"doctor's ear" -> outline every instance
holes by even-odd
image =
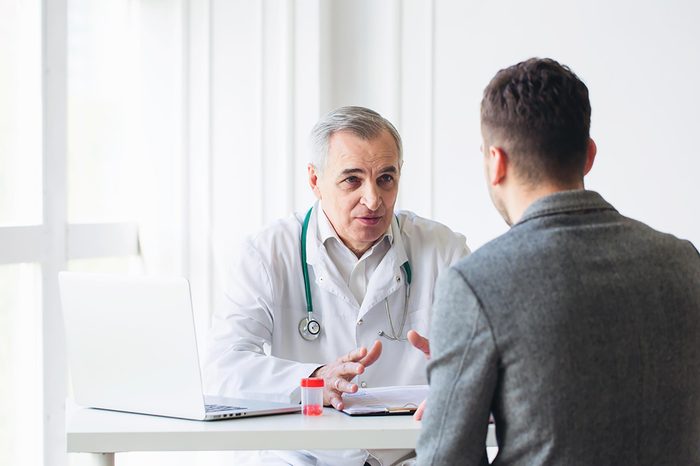
[[[317,199],[321,199],[321,194],[318,186],[319,178],[319,174],[316,168],[313,164],[308,164],[307,169],[308,174],[309,178],[309,184]]]

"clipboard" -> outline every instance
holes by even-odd
[[[355,394],[344,394],[343,399],[345,407],[342,411],[346,414],[352,416],[374,416],[397,415],[412,415],[416,410],[420,403],[427,397],[428,391],[428,385],[412,385],[408,386],[395,386],[359,389]]]

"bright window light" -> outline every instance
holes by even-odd
[[[42,147],[41,126],[41,10],[39,1],[9,0],[0,0],[0,76],[0,226],[37,224],[41,222],[42,213],[41,206]]]
[[[182,149],[182,49],[180,4],[176,2],[149,2],[138,0],[68,0],[68,105],[67,214],[69,223],[133,222],[138,224],[141,248],[148,273],[176,273],[179,266],[179,249],[183,197],[181,183]]]
[[[42,464],[42,388],[41,376],[41,325],[40,312],[41,300],[40,269],[37,264],[13,264],[0,266],[0,372],[2,376],[0,386],[0,464],[7,465],[30,464]]]
[[[131,220],[135,218],[142,192],[140,154],[141,113],[139,109],[140,93],[137,85],[140,72],[138,60],[138,37],[133,28],[138,19],[138,8],[131,8],[131,2],[120,0],[108,0],[96,2],[88,0],[69,0],[68,9],[68,220],[72,223],[89,223]]]

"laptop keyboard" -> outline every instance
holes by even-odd
[[[217,412],[233,410],[243,410],[246,408],[242,407],[241,407],[225,405],[211,404],[206,404],[205,407],[206,412]]]

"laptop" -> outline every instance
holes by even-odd
[[[299,404],[285,404],[259,400],[227,399],[204,399],[189,282],[183,278],[159,278],[65,272],[59,272],[59,282],[66,334],[68,360],[72,377],[74,399],[80,406],[136,413],[206,421],[285,413],[300,412]]]

